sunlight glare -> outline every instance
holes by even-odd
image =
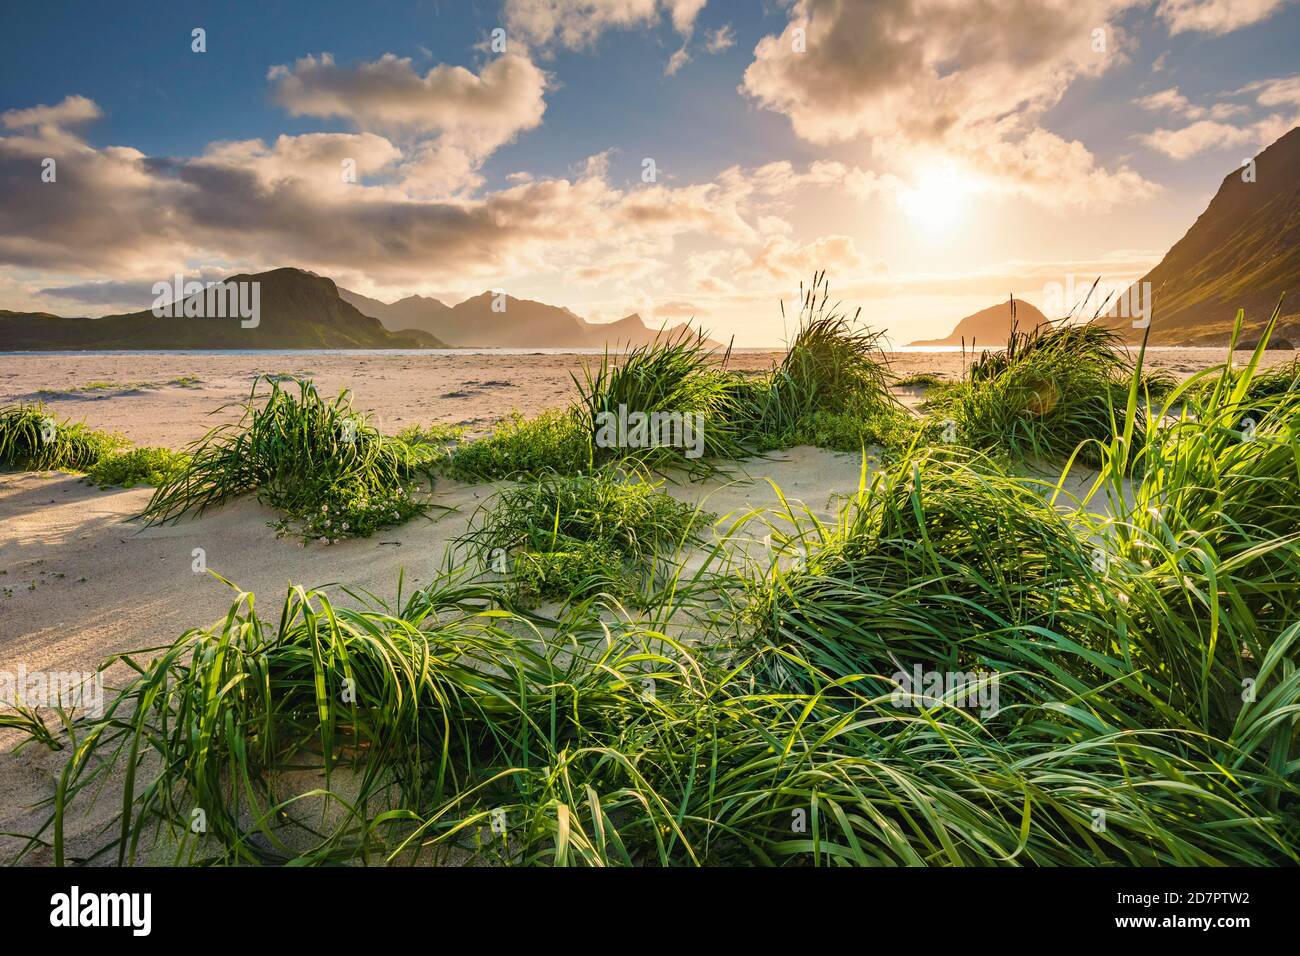
[[[967,176],[952,168],[926,170],[918,178],[914,187],[899,193],[898,201],[905,212],[919,225],[936,232],[947,232],[960,218],[964,208],[966,198],[973,190],[973,185]]]

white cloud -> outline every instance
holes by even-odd
[[[300,58],[291,66],[277,65],[268,72],[275,99],[294,116],[342,117],[361,129],[400,133],[460,133],[483,143],[499,145],[519,132],[539,125],[545,112],[546,75],[523,56],[505,55],[489,61],[477,74],[463,67],[440,64],[421,75],[408,59],[386,53],[376,61],[339,67],[330,53]]]
[[[70,95],[54,106],[41,105],[24,109],[12,109],[0,114],[0,120],[7,129],[19,129],[46,126],[58,127],[95,120],[101,117],[102,113],[98,105],[88,98],[78,95]]]
[[[1156,13],[1167,24],[1171,35],[1186,32],[1201,32],[1219,34],[1230,32],[1265,20],[1280,10],[1289,0],[1161,0]]]
[[[1199,154],[1216,150],[1265,147],[1300,122],[1300,75],[1256,81],[1222,96],[1219,101],[1207,107],[1192,104],[1173,87],[1138,100],[1138,105],[1153,111],[1164,112],[1192,121],[1181,127],[1157,129],[1139,136],[1139,140],[1152,149],[1176,160],[1183,160]],[[1253,104],[1232,101],[1242,97],[1253,98]]]
[[[757,277],[792,287],[801,279],[805,280],[816,271],[824,269],[837,276],[860,275],[867,267],[866,259],[859,253],[852,237],[840,235],[829,235],[804,243],[782,236],[769,237],[745,264],[734,269],[733,276],[742,279]],[[874,264],[870,267],[873,272],[885,271],[882,264]]]
[[[670,58],[665,67],[665,75],[670,76],[675,75],[684,65],[690,61],[690,57],[687,46],[683,45]]]
[[[268,72],[275,99],[294,116],[342,117],[361,130],[380,131],[414,140],[417,144],[403,168],[410,188],[424,197],[447,196],[481,186],[478,168],[492,152],[543,121],[547,82],[545,73],[524,57],[509,54],[489,61],[477,74],[463,67],[440,64],[422,74],[413,68],[412,60],[387,54],[372,62],[340,67],[329,53],[301,58],[291,66],[277,65]]]
[[[1147,146],[1176,160],[1183,160],[1208,150],[1234,148],[1254,140],[1254,135],[1251,130],[1209,120],[1200,120],[1178,129],[1159,129],[1139,137]]]
[[[1151,111],[1167,111],[1177,113],[1183,113],[1189,109],[1190,104],[1187,98],[1180,93],[1177,88],[1173,87],[1143,97],[1137,100],[1137,105],[1144,109]]]
[[[920,155],[963,162],[991,188],[1024,195],[1046,205],[1101,204],[1153,193],[1156,188],[1128,168],[1104,169],[1081,143],[1067,141],[1035,124],[1075,80],[1099,75],[1123,59],[1130,40],[1111,20],[1134,0],[1057,0],[1028,4],[1015,0],[985,0],[978,29],[971,29],[971,6],[964,0],[904,0],[860,5],[831,0],[795,0],[783,33],[760,40],[741,89],[764,107],[788,115],[798,136],[818,144],[870,139],[877,157],[892,159],[900,176],[918,169]]]
[[[1219,102],[1207,107],[1193,104],[1174,87],[1138,99],[1136,104],[1144,109],[1155,112],[1165,112],[1195,120],[1206,119],[1221,121],[1250,112],[1245,104],[1226,102]]]
[[[1254,94],[1259,105],[1267,107],[1286,106],[1300,106],[1300,74],[1253,82],[1240,89],[1238,94]]]
[[[703,47],[704,51],[711,55],[725,51],[735,44],[734,31],[729,23],[715,30],[706,32]],[[685,64],[691,61],[689,35],[679,49],[673,54],[665,68],[665,75],[671,76],[676,74]]]
[[[735,45],[735,35],[731,24],[726,24],[716,30],[708,32],[706,36],[705,47],[710,54],[716,54],[724,51]]]
[[[666,13],[675,30],[684,37],[690,37],[696,20],[707,0],[572,0],[505,0],[504,12],[508,41],[513,38],[520,38],[528,45],[543,47],[558,44],[574,51],[592,45],[604,33],[610,30],[649,27],[659,22],[662,15]]]
[[[888,185],[863,171],[840,163],[820,162],[801,168],[780,161],[756,168],[729,167],[712,180],[679,186],[660,184],[624,189],[611,184],[609,152],[590,157],[571,178],[514,178],[507,187],[472,197],[429,199],[412,187],[411,167],[446,153],[424,153],[421,142],[404,147],[376,133],[321,133],[213,143],[197,158],[161,160],[121,146],[96,149],[75,135],[48,125],[0,137],[0,265],[56,276],[44,286],[67,285],[67,276],[132,280],[233,263],[230,270],[291,264],[338,277],[365,277],[369,287],[436,283],[461,288],[525,274],[573,275],[576,261],[582,280],[622,282],[653,275],[675,275],[679,242],[687,238],[729,245],[751,269],[857,262],[851,240],[838,237],[798,244],[782,212],[812,189],[871,195]],[[49,155],[60,162],[57,183],[41,185],[39,157]],[[359,181],[344,182],[340,164],[354,160]]]

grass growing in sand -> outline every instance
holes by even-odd
[[[913,373],[898,379],[893,382],[894,387],[911,388],[922,388],[927,389],[951,384],[949,380],[942,375],[931,373]]]
[[[879,342],[882,334],[860,327],[860,310],[850,318],[830,297],[828,279],[820,272],[803,295],[796,336],[787,354],[766,380],[754,383],[751,393],[750,443],[760,451],[806,444],[846,451],[859,451],[875,444],[891,450],[906,447],[913,436],[916,421],[897,404],[888,389],[888,366]]]
[[[1087,325],[1042,325],[1027,333],[1013,330],[1005,351],[986,352],[967,368],[963,382],[944,389],[932,402],[934,438],[942,427],[955,427],[955,441],[976,449],[1002,448],[1015,460],[1063,461],[1078,450],[1084,461],[1098,462],[1099,445],[1108,444],[1123,416],[1135,369],[1117,333],[1099,326]],[[1160,395],[1172,385],[1165,378],[1146,376],[1141,382],[1144,393]]]
[[[825,274],[818,274],[803,294],[795,340],[779,365],[757,378],[728,370],[729,351],[710,346],[703,335],[661,339],[613,357],[607,352],[597,365],[574,377],[578,398],[567,410],[546,412],[529,420],[517,414],[499,425],[490,435],[457,448],[450,458],[449,473],[465,480],[489,480],[557,474],[576,475],[607,464],[623,464],[631,468],[660,468],[683,464],[696,476],[713,472],[718,464],[804,443],[854,452],[875,444],[894,449],[905,447],[915,436],[916,421],[892,398],[879,334],[859,327],[857,313],[851,319],[831,299]],[[632,447],[622,439],[605,448],[599,440],[602,420],[619,420],[627,413],[680,415],[700,423],[702,459],[686,458],[681,447],[652,443],[647,447]]]
[[[683,337],[673,341],[660,341],[632,349],[615,360],[607,352],[598,367],[584,370],[584,380],[577,382],[580,394],[578,414],[586,431],[592,435],[593,460],[601,462],[635,459],[648,466],[682,458],[682,449],[663,446],[648,448],[629,448],[623,441],[614,447],[599,447],[595,440],[603,416],[619,419],[621,410],[646,414],[669,413],[698,417],[703,440],[703,453],[706,458],[731,460],[745,456],[743,423],[747,415],[746,388],[749,383],[726,371],[727,352],[720,353],[706,345],[702,335],[695,338]]]
[[[102,458],[127,444],[121,437],[92,429],[80,422],[71,422],[55,417],[44,404],[19,403],[0,407],[0,464],[24,470],[58,470],[84,471],[92,467]]]
[[[645,604],[671,574],[669,562],[704,534],[715,517],[670,497],[656,484],[636,476],[625,478],[607,469],[585,476],[550,475],[503,490],[481,508],[464,540],[486,566],[507,573],[516,598],[524,602],[580,600],[600,593],[624,605]]]
[[[453,451],[447,464],[448,474],[467,481],[483,481],[512,478],[531,478],[550,473],[575,474],[591,468],[591,439],[573,410],[551,410],[529,419],[518,413],[500,422],[488,436],[462,445]]]
[[[174,479],[188,467],[190,460],[188,455],[159,447],[140,447],[103,456],[86,471],[88,480],[102,488],[114,486],[126,488],[142,485],[157,487]]]
[[[1262,398],[1251,394],[1271,322],[1248,364],[1239,370],[1228,365],[1197,374],[1173,391],[1162,409],[1149,412],[1146,441],[1139,441],[1131,411],[1122,433],[1104,450],[1103,471],[1091,494],[1104,496],[1116,518],[1095,528],[1100,550],[1111,570],[1107,586],[1118,592],[1136,619],[1126,651],[1130,662],[1169,684],[1167,695],[1176,709],[1207,732],[1235,737],[1282,734],[1272,759],[1278,769],[1288,733],[1293,739],[1297,729],[1242,703],[1244,698],[1262,700],[1300,682],[1295,665],[1300,617],[1300,393],[1289,391]],[[1183,396],[1199,391],[1204,400],[1185,404]],[[1157,419],[1172,418],[1176,408],[1180,414],[1170,423],[1156,428]],[[1240,333],[1243,318],[1239,313],[1235,335]]]
[[[99,718],[80,717],[47,821],[27,849],[49,844],[56,862],[68,862],[67,818],[103,792],[124,811],[94,860],[137,862],[144,847],[161,841],[180,863],[472,862],[517,865],[1274,865],[1300,862],[1300,400],[1297,391],[1251,395],[1266,337],[1245,367],[1212,369],[1152,403],[1142,360],[1117,366],[1104,337],[1085,331],[1071,340],[1091,369],[1068,371],[1066,339],[1024,342],[967,377],[968,427],[998,404],[1021,409],[1006,440],[1015,455],[1090,457],[1100,469],[1079,502],[1066,492],[1073,460],[1057,483],[1019,476],[979,449],[912,443],[861,484],[829,522],[790,502],[782,513],[733,516],[722,542],[768,538],[774,550],[692,549],[710,519],[642,478],[609,467],[579,475],[548,473],[498,492],[460,544],[482,555],[500,547],[515,560],[504,582],[462,567],[388,606],[369,595],[292,589],[271,613],[241,592],[223,620],[131,661],[136,676]],[[855,414],[852,407],[813,406],[819,382],[856,362],[834,326],[833,358],[757,384],[806,416]],[[290,422],[323,441],[339,420],[303,390],[256,429],[268,447],[302,447],[279,437]],[[581,411],[547,419],[555,434],[524,462],[539,470],[590,443]],[[534,423],[518,421],[506,438],[452,448],[489,471],[528,451]],[[647,394],[697,373],[693,353],[667,353],[664,383],[605,380],[601,395]],[[448,444],[438,437],[404,446],[421,463]],[[692,588],[665,588],[704,550]],[[1059,396],[1052,408],[1027,404],[1047,380]],[[562,611],[549,617],[520,607],[557,598]],[[51,747],[66,735],[25,727]],[[874,396],[872,369],[856,379]]]
[[[37,396],[60,396],[106,392],[124,392],[138,390],[151,390],[165,387],[196,388],[204,383],[201,379],[190,376],[183,376],[162,382],[144,381],[121,383],[109,381],[92,381],[83,385],[61,390],[42,389],[37,392]]]
[[[382,435],[366,415],[353,410],[349,393],[344,391],[332,400],[324,400],[309,381],[297,381],[293,390],[277,380],[270,382],[265,396],[259,395],[260,380],[255,383],[239,420],[216,427],[191,447],[187,466],[159,486],[142,515],[151,522],[167,522],[249,493],[285,514],[277,530],[329,542],[347,537],[365,536],[423,512],[425,506],[415,499],[418,486],[445,452],[422,437],[414,442]]]

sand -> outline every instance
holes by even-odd
[[[325,545],[275,537],[268,525],[277,515],[249,498],[174,525],[144,529],[133,518],[149,499],[150,489],[99,490],[70,474],[0,472],[0,671],[92,671],[111,654],[170,643],[188,628],[209,626],[228,609],[235,594],[211,576],[193,572],[195,549],[202,549],[208,567],[255,595],[264,615],[277,615],[287,585],[347,584],[392,599],[402,571],[408,592],[435,577],[449,543],[464,531],[475,510],[491,497],[494,487],[439,480],[433,501],[449,510],[364,539]],[[325,394],[350,386],[358,406],[377,415],[385,431],[428,421],[464,424],[479,432],[515,408],[530,413],[568,404],[573,396],[572,376],[588,358],[568,355],[278,353],[274,354],[0,355],[0,403],[45,398],[60,415],[121,433],[137,445],[183,446],[235,411],[213,414],[214,408],[246,397],[254,377],[264,373],[311,374]],[[768,477],[788,496],[826,516],[840,496],[856,489],[861,469],[857,455],[798,448],[739,464],[732,476],[668,489],[725,517],[779,504]],[[0,731],[0,832],[30,832],[45,814],[32,806],[50,794],[64,757],[32,745],[15,754],[18,733]],[[904,353],[893,356],[895,373],[932,372],[955,377],[962,367],[959,353]],[[1163,350],[1152,354],[1152,364],[1184,375],[1223,359],[1223,350]],[[69,845],[85,852],[106,809],[73,823]],[[774,355],[738,352],[732,366],[741,369],[767,368]],[[0,837],[0,858],[9,859],[15,841]],[[1272,353],[1268,364],[1290,360],[1292,353]],[[915,406],[922,393],[909,389],[902,397]],[[110,685],[125,671],[110,671]],[[32,861],[49,860],[41,850]]]
[[[267,525],[277,514],[249,498],[169,527],[142,528],[133,518],[148,500],[150,489],[100,491],[71,475],[49,474],[0,474],[0,525],[5,530],[0,550],[0,595],[0,670],[90,672],[111,654],[171,643],[188,628],[208,626],[226,613],[236,594],[213,577],[193,572],[193,549],[202,547],[209,568],[254,594],[263,615],[275,618],[289,585],[322,586],[337,582],[370,591],[386,601],[395,597],[399,574],[404,572],[406,593],[432,580],[442,566],[446,546],[464,530],[475,510],[490,497],[494,487],[439,480],[433,501],[454,510],[364,538],[325,545],[275,537]],[[762,476],[774,479],[790,496],[827,516],[839,491],[856,489],[860,465],[857,456],[801,447],[749,464],[749,472],[674,489],[720,515],[740,516],[760,503],[775,506],[775,495]],[[66,757],[32,745],[14,754],[19,733],[0,731],[0,833],[33,833],[46,814],[33,805],[50,795]],[[69,825],[69,854],[85,855],[104,842],[96,831],[113,816],[114,799],[81,809]],[[107,671],[107,684],[120,686],[130,675],[121,665]],[[19,843],[0,835],[0,859],[11,858]],[[41,849],[27,861],[47,864],[50,852]]]

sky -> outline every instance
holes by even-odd
[[[453,303],[488,289],[567,307],[594,322],[638,312],[652,326],[687,320],[743,347],[785,342],[800,282],[825,269],[833,296],[897,344],[947,333],[959,318],[1013,295],[1044,306],[1052,284],[1125,283],[1144,274],[1193,223],[1226,176],[1300,121],[1300,4],[1289,0],[507,0],[500,2],[228,2],[44,3],[8,7],[0,40],[0,308],[93,316],[148,307],[153,283],[297,265],[386,302],[419,292]]]

